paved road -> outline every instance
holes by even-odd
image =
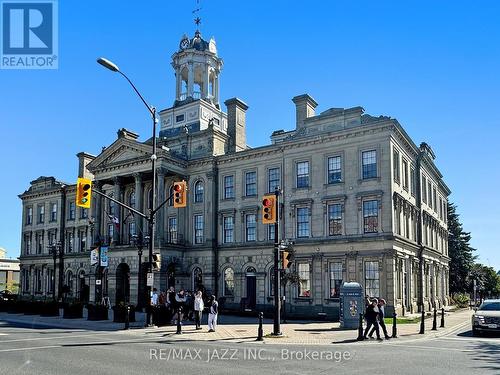
[[[121,374],[137,373],[160,374],[253,374],[320,374],[325,373],[348,374],[368,374],[375,368],[377,374],[428,374],[449,373],[454,375],[465,374],[500,374],[500,337],[472,338],[469,328],[465,326],[445,336],[437,338],[417,338],[406,340],[338,344],[323,346],[307,346],[253,343],[198,342],[186,340],[175,342],[167,334],[151,331],[105,332],[26,327],[0,322],[0,374]],[[321,361],[313,356],[322,356]]]

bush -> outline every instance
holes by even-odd
[[[470,301],[470,299],[469,295],[461,293],[458,293],[452,296],[453,305],[454,304],[460,308],[464,308],[469,307]]]
[[[107,320],[108,318],[108,309],[105,305],[97,304],[96,305],[92,304],[88,304],[87,307],[88,311],[88,315],[87,319],[91,321],[103,320]]]
[[[72,303],[68,304],[65,304],[63,308],[64,309],[63,318],[68,319],[84,318],[83,317],[83,304],[79,303]]]
[[[113,322],[124,323],[125,321],[127,311],[126,306],[125,304],[118,304],[120,305],[113,306],[113,310],[114,314],[113,318]],[[135,307],[134,305],[130,305],[129,322],[135,322]]]

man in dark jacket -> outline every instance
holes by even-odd
[[[385,315],[385,308],[386,302],[384,299],[380,299],[377,306],[379,311],[378,319],[380,327],[381,327],[385,337],[385,339],[389,339],[391,338],[388,334],[384,319]],[[375,328],[374,326],[368,336],[371,338],[373,337],[373,333],[375,332]]]
[[[377,318],[379,314],[378,304],[378,300],[377,299],[373,299],[370,305],[366,308],[365,317],[367,324],[366,328],[364,332],[364,339],[367,339],[367,335],[370,330],[370,328],[374,328],[377,335],[377,340],[382,340],[380,336],[379,326],[378,325]]]

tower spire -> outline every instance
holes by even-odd
[[[202,8],[201,8],[200,4],[200,0],[196,0],[196,4],[195,7],[196,7],[192,12],[196,17],[194,18],[194,22],[196,26],[196,31],[199,31],[199,26],[201,23],[201,19],[198,15]]]

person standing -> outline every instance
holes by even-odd
[[[370,333],[370,328],[374,328],[377,336],[377,340],[382,340],[380,336],[379,326],[378,325],[377,318],[379,314],[379,310],[377,306],[378,305],[378,301],[377,299],[373,299],[370,305],[366,308],[365,317],[367,324],[367,326],[364,332],[364,334],[363,338],[367,340],[367,335],[369,331]]]
[[[181,323],[183,319],[183,312],[185,308],[186,298],[185,293],[183,289],[181,289],[177,295],[175,297],[175,303],[176,301],[175,308],[175,314],[176,314],[173,318],[173,319],[177,324],[176,320],[178,319]]]
[[[212,295],[210,299],[209,311],[208,320],[208,328],[209,328],[208,332],[215,332],[217,324],[218,308],[218,303],[216,299],[215,295]]]
[[[377,306],[378,306],[379,313],[378,318],[378,322],[380,326],[381,327],[385,337],[385,339],[389,339],[391,338],[388,334],[384,319],[385,317],[385,308],[386,302],[384,299],[380,299]],[[371,338],[373,337],[373,333],[375,332],[375,328],[374,326],[368,336]]]
[[[194,300],[194,308],[195,318],[196,330],[200,330],[201,329],[201,325],[202,313],[204,308],[204,304],[201,291],[197,291]]]

